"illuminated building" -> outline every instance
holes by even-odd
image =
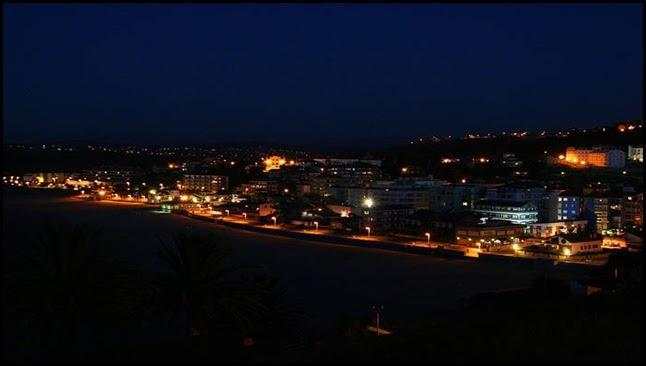
[[[381,160],[349,159],[313,159],[320,167],[322,176],[326,176],[344,178],[369,180],[380,179],[382,175],[381,167]]]
[[[430,209],[438,212],[451,211],[467,211],[472,209],[474,204],[480,197],[482,187],[470,184],[442,184],[430,188]]]
[[[588,224],[587,220],[559,220],[561,221],[531,223],[527,225],[525,233],[533,237],[540,238],[545,238],[564,233],[577,233],[584,232]]]
[[[636,161],[643,162],[643,145],[637,146],[628,145],[628,151],[627,158],[630,160]]]
[[[626,154],[622,150],[616,149],[611,149],[599,147],[595,147],[591,149],[579,149],[572,147],[567,147],[565,157],[562,161],[566,164],[583,167],[588,166],[610,168],[623,168],[625,165]]]
[[[296,195],[299,196],[303,196],[311,193],[312,192],[312,188],[311,184],[305,182],[301,182],[297,184],[296,185]]]
[[[470,224],[460,223],[456,224],[455,229],[456,240],[459,244],[468,245],[474,245],[478,243],[482,245],[495,244],[499,244],[503,242],[511,242],[516,238],[524,234],[524,225],[511,224],[508,222],[499,222],[491,222],[476,224]]]
[[[365,199],[369,197],[373,201],[375,206],[382,206],[399,205],[411,207],[417,209],[428,209],[430,204],[430,187],[441,183],[432,179],[401,179],[390,181],[377,181],[366,187],[335,187],[335,198],[343,201],[347,201],[352,207],[361,207]]]
[[[83,171],[82,175],[85,179],[90,180],[98,180],[103,182],[118,183],[124,183],[131,180],[136,174],[136,170],[134,168],[118,167],[104,167],[97,169],[92,169]]]
[[[595,227],[596,231],[600,233],[608,229],[610,225],[609,214],[610,209],[609,200],[607,197],[585,197],[583,200],[584,214],[588,219],[591,227]]]
[[[557,210],[557,220],[572,220],[580,218],[582,214],[583,208],[583,200],[580,196],[564,192],[559,195],[558,199]]]
[[[596,238],[581,234],[560,234],[547,243],[552,243],[558,245],[559,250],[563,255],[568,256],[581,253],[585,253],[602,252],[602,241],[601,237]]]
[[[474,211],[483,215],[493,220],[507,221],[516,224],[526,224],[533,223],[538,221],[538,212],[536,206],[526,201],[520,201],[488,200],[481,200],[476,202]]]
[[[226,176],[215,175],[195,174],[185,174],[183,180],[183,189],[190,191],[219,192],[228,190],[228,177]]]
[[[510,168],[514,168],[519,167],[523,165],[523,161],[519,160],[513,153],[507,153],[502,155],[501,166]]]
[[[556,214],[558,192],[548,191],[543,185],[535,185],[527,183],[510,184],[503,186],[487,189],[486,198],[490,200],[522,201],[526,201],[531,203],[538,208],[538,221],[553,221],[559,219]]]
[[[270,156],[264,160],[265,167],[264,171],[267,172],[273,170],[279,169],[288,162],[286,160],[284,157],[276,156]]]
[[[359,185],[360,182],[356,182],[342,177],[334,176],[319,176],[311,179],[311,192],[318,195],[326,197],[332,195],[333,193],[332,187],[335,186],[339,187],[342,186],[346,186]]]
[[[237,190],[241,195],[253,197],[259,194],[273,194],[278,192],[278,182],[271,180],[253,180],[241,185]]]
[[[640,226],[643,225],[643,193],[638,193],[640,194],[627,195],[623,197],[622,204],[622,212],[623,222],[627,224],[629,223]]]
[[[33,174],[23,175],[23,179],[25,182],[44,183],[65,183],[70,174],[67,173],[37,173]]]

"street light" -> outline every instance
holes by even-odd
[[[318,230],[319,224],[317,221],[312,222],[314,223],[316,230]]]
[[[243,216],[246,222],[247,219],[247,213],[242,213]]]
[[[371,233],[371,228],[367,226],[367,227],[364,228],[367,230],[368,236],[369,238]]]
[[[430,233],[426,232],[428,233],[425,233],[425,235],[427,238],[427,242],[430,246]]]
[[[376,314],[376,324],[377,336],[381,335],[380,334],[380,320],[381,312],[384,308],[383,305],[378,305],[380,306],[374,306],[372,307]]]
[[[274,215],[273,217],[270,218],[273,220],[274,225],[276,225],[277,219]]]
[[[228,217],[230,212],[228,209],[227,209],[225,211],[227,215]]]
[[[365,198],[363,202],[364,206],[368,207],[366,208],[370,208],[374,205],[374,201],[370,198]]]

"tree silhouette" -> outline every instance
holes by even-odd
[[[212,235],[200,235],[185,230],[174,235],[170,243],[163,243],[158,256],[168,271],[156,273],[153,282],[156,304],[170,311],[173,320],[183,313],[186,317],[186,335],[191,336],[203,335],[216,328],[234,328],[242,332],[249,330],[253,323],[266,309],[254,287],[247,284],[240,276],[241,267],[231,266],[224,262],[230,253],[230,249],[224,246]]]
[[[5,317],[18,317],[35,328],[28,331],[34,333],[38,332],[37,337],[46,339],[57,352],[56,356],[65,358],[74,357],[81,326],[89,321],[100,319],[111,321],[126,319],[137,314],[139,289],[136,273],[131,265],[114,257],[109,251],[96,245],[96,232],[85,225],[58,223],[47,225],[38,235],[38,240],[32,243],[23,243],[19,246],[5,245],[4,277]]]

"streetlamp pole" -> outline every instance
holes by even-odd
[[[383,311],[383,305],[379,305],[381,306],[374,306],[372,307],[376,314],[376,322],[377,336],[381,335],[380,334],[380,313],[382,309]]]
[[[426,232],[428,233],[425,233],[425,235],[427,238],[427,242],[430,247],[430,233]]]

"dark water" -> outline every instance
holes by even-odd
[[[86,222],[100,229],[103,242],[135,261],[148,266],[158,265],[156,258],[160,238],[166,238],[174,231],[188,227],[193,230],[214,232],[235,249],[231,260],[237,264],[260,266],[270,274],[278,277],[292,299],[301,303],[318,324],[329,324],[341,315],[364,316],[369,314],[371,306],[377,304],[384,306],[384,320],[411,316],[434,310],[458,306],[464,298],[480,292],[527,286],[540,273],[536,270],[515,268],[501,264],[480,263],[467,260],[438,258],[373,249],[349,247],[253,233],[220,226],[175,215],[159,213],[148,207],[133,205],[81,201],[56,193],[45,191],[14,192],[4,189],[3,194],[3,241],[8,245],[18,245],[32,237],[40,225],[49,221],[63,221]]]

